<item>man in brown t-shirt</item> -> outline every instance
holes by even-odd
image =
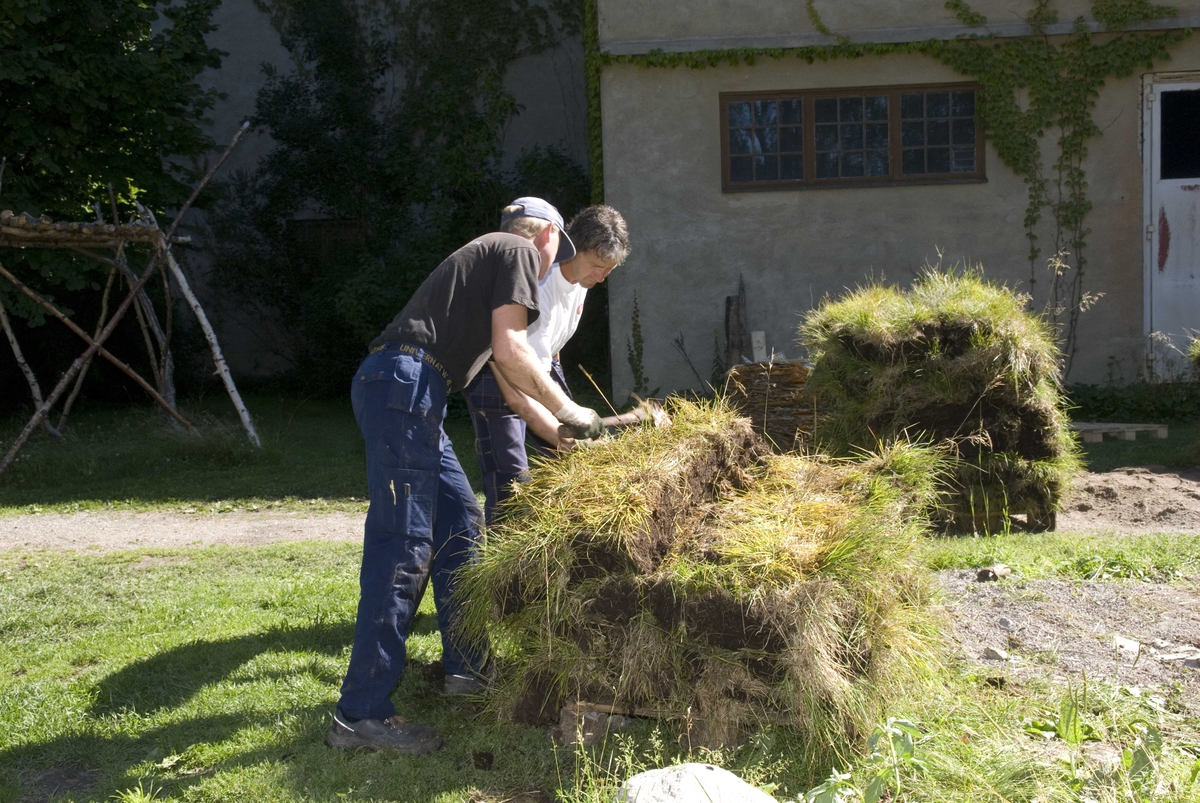
[[[527,198],[528,236],[502,233],[483,235],[454,253],[435,269],[378,339],[352,381],[352,405],[366,442],[369,496],[353,649],[326,744],[345,749],[389,749],[416,754],[438,749],[442,739],[434,728],[410,724],[397,716],[389,697],[404,669],[406,636],[427,581],[432,580],[447,675],[474,676],[482,669],[483,656],[454,637],[454,572],[472,558],[483,516],[442,425],[448,393],[461,390],[491,355],[511,383],[546,407],[578,438],[596,437],[602,430],[598,413],[573,403],[541,368],[526,339],[526,328],[538,315],[537,282],[553,262],[570,258],[576,252],[553,205]]]

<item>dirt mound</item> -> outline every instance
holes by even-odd
[[[1058,529],[1062,531],[1179,532],[1200,532],[1200,467],[1184,472],[1175,472],[1159,466],[1125,468],[1103,473],[1088,473],[1081,476],[1058,516]]]

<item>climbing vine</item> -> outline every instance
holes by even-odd
[[[1025,19],[1033,35],[1027,38],[1002,40],[986,34],[903,43],[854,43],[831,33],[821,20],[811,0],[805,1],[814,29],[836,39],[832,44],[790,48],[756,48],[615,55],[601,52],[596,39],[589,46],[589,91],[594,70],[596,90],[590,110],[593,136],[592,176],[600,176],[602,155],[599,146],[599,74],[601,66],[628,64],[651,68],[705,69],[722,65],[752,65],[759,59],[798,58],[808,63],[898,54],[920,54],[934,58],[981,85],[977,112],[986,134],[1002,161],[1025,181],[1028,198],[1023,224],[1028,241],[1031,289],[1038,291],[1059,326],[1068,371],[1075,351],[1078,316],[1088,300],[1085,292],[1087,217],[1091,209],[1084,166],[1088,153],[1087,142],[1102,133],[1092,116],[1100,90],[1108,79],[1131,75],[1139,66],[1151,68],[1154,61],[1169,58],[1169,49],[1192,34],[1190,29],[1165,31],[1128,31],[1121,28],[1174,15],[1174,9],[1140,0],[1093,0],[1093,18],[1107,28],[1106,32],[1093,32],[1081,17],[1068,35],[1049,36],[1045,31],[1058,20],[1052,0],[1035,0]],[[1037,231],[1046,218],[1053,224],[1049,253],[1063,256],[1046,289],[1039,288],[1039,258],[1045,253]],[[944,6],[966,27],[986,26],[987,20],[964,0],[948,0]],[[595,20],[595,0],[586,0],[591,20]]]
[[[987,20],[986,16],[973,10],[965,0],[948,0],[945,4],[946,9],[955,13],[957,19],[965,25],[973,27],[981,26],[986,24]]]

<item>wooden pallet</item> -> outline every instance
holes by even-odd
[[[1099,423],[1075,422],[1069,424],[1072,430],[1080,432],[1082,440],[1086,443],[1094,443],[1101,442],[1106,434],[1110,434],[1121,440],[1131,441],[1136,440],[1137,433],[1142,431],[1150,433],[1152,438],[1163,439],[1168,438],[1168,429],[1167,425],[1144,424]]]

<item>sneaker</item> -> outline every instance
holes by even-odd
[[[446,675],[442,681],[441,693],[446,696],[480,696],[485,692],[486,686],[478,677],[471,675]]]
[[[366,719],[348,723],[340,714],[335,713],[332,725],[325,738],[326,746],[346,750],[392,750],[405,754],[420,755],[439,749],[442,745],[442,738],[435,728],[410,724],[397,715],[384,720]]]

